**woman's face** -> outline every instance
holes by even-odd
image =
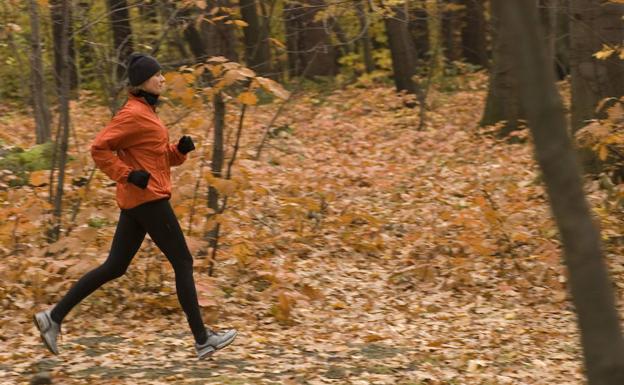
[[[161,92],[164,86],[165,79],[160,70],[154,75],[143,83],[144,84],[140,87],[145,91],[153,94],[160,95]]]

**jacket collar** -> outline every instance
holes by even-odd
[[[156,110],[157,105],[152,105],[149,103],[147,101],[144,96],[138,96],[133,94],[129,92],[128,95],[128,100],[136,100],[146,105],[152,109],[153,111],[157,111]]]

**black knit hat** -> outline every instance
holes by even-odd
[[[136,53],[132,53],[128,59],[128,72],[129,82],[131,86],[139,86],[159,71],[161,70],[161,66],[155,58],[146,54]]]

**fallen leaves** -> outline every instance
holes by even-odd
[[[523,384],[582,383],[575,319],[566,296],[559,246],[528,144],[506,144],[475,128],[484,92],[460,92],[447,98],[448,103],[429,110],[426,130],[415,131],[415,116],[389,88],[347,88],[328,95],[304,95],[277,123],[295,128],[287,135],[275,135],[266,160],[253,161],[253,150],[276,105],[253,106],[244,130],[240,162],[234,169],[235,180],[228,181],[198,175],[200,157],[192,154],[184,165],[173,170],[175,191],[172,201],[185,231],[193,224],[188,243],[195,257],[195,280],[205,322],[216,329],[235,327],[241,332],[235,343],[209,361],[196,362],[186,320],[177,302],[174,273],[155,245],[147,238],[125,276],[102,287],[72,312],[64,325],[63,357],[49,364],[53,381],[65,384],[106,383],[133,384],[179,383],[390,384]],[[119,212],[114,203],[114,188],[99,174],[84,199],[73,233],[48,246],[40,235],[47,215],[46,197],[31,186],[2,193],[5,220],[0,230],[6,255],[0,267],[3,342],[7,347],[0,355],[0,376],[17,381],[30,371],[33,363],[48,357],[30,323],[31,312],[55,301],[83,272],[105,260]],[[207,245],[200,230],[217,222],[204,221],[208,212],[202,197],[193,205],[196,178],[230,195],[229,209],[217,218],[223,229],[222,246],[215,261],[216,277],[207,276]],[[200,143],[209,142],[205,125],[206,111],[195,111],[170,130],[173,138],[185,128]],[[90,121],[104,120],[105,110],[75,107],[78,140],[85,144],[96,129]],[[604,212],[599,217],[610,240],[605,249],[611,255],[622,255],[617,239],[622,221]],[[590,197],[597,208],[603,195],[594,189]],[[236,127],[238,115],[228,114],[227,127]],[[176,115],[176,110],[163,110],[164,120]],[[205,197],[207,184],[202,183],[196,196]],[[616,271],[615,282],[621,284],[623,271]]]

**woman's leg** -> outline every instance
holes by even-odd
[[[181,228],[168,200],[160,200],[145,204],[131,210],[131,215],[144,226],[151,238],[165,255],[173,267],[175,274],[176,288],[178,299],[185,313],[192,332],[197,343],[204,343],[207,338],[207,332],[202,320],[193,276],[193,259],[187,245]]]
[[[122,210],[119,219],[113,239],[109,256],[103,264],[91,271],[87,273],[75,283],[75,284],[52,310],[50,315],[53,320],[60,324],[70,310],[102,285],[114,279],[122,276],[125,272],[144,239],[146,232],[142,225]]]

